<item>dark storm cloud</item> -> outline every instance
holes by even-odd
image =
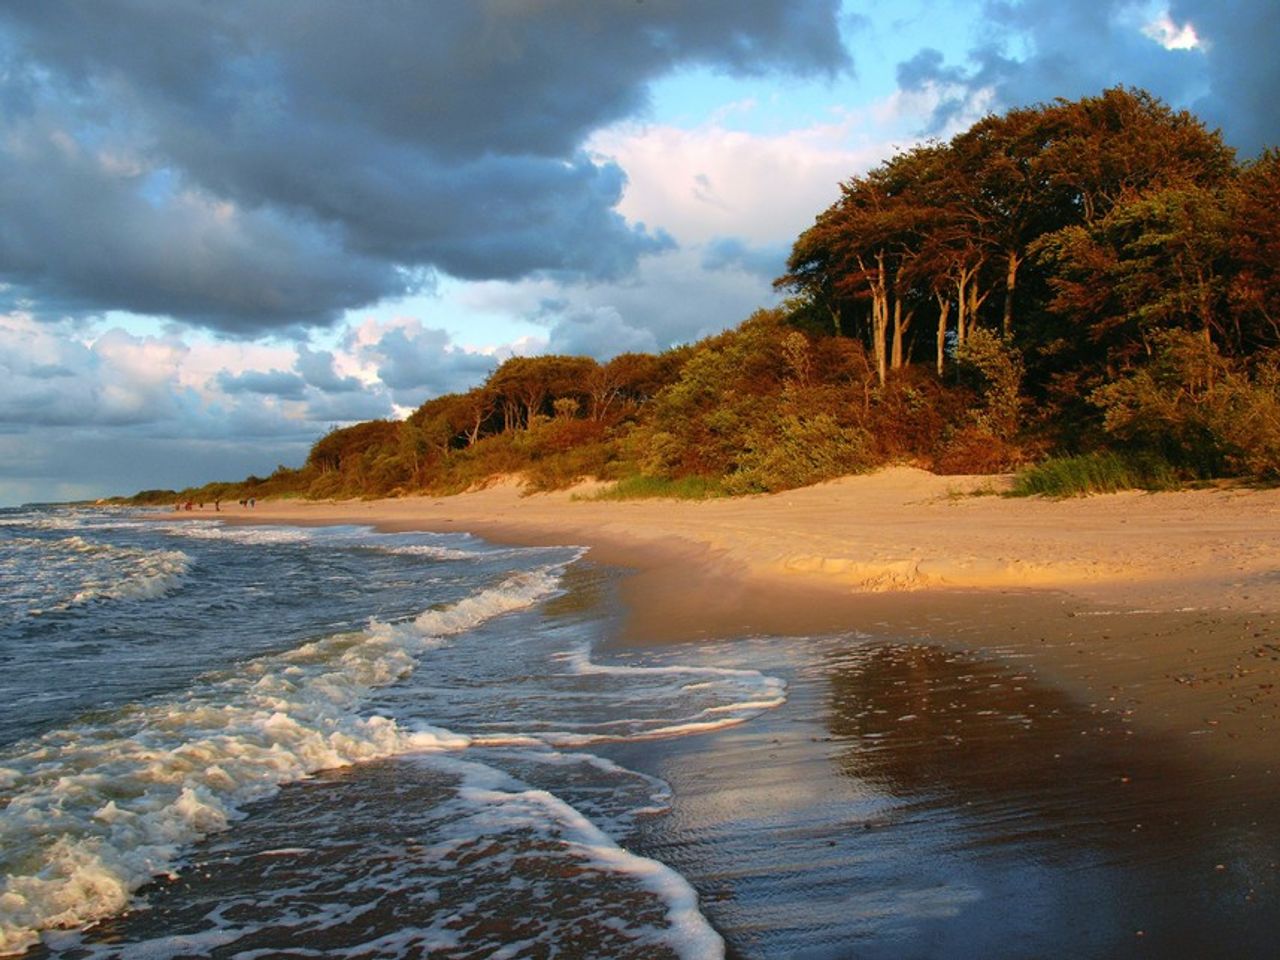
[[[511,278],[541,273],[587,280],[625,276],[641,256],[672,246],[662,231],[628,223],[614,210],[626,180],[617,165],[585,156],[581,145],[592,131],[644,108],[649,81],[678,67],[702,65],[738,73],[831,73],[849,66],[837,30],[838,0],[730,0],[618,2],[555,0],[530,5],[502,0],[444,0],[422,4],[275,3],[126,0],[112,4],[48,1],[0,8],[0,280],[69,314],[125,307],[244,335],[330,322],[345,309],[406,292],[417,268],[435,268],[462,278]]]
[[[970,67],[947,66],[938,52],[926,49],[898,67],[898,81],[903,90],[917,91],[932,86],[944,95],[932,121],[935,132],[964,111],[977,91],[990,90],[995,96],[994,109],[1094,94],[1117,84],[1143,88],[1176,106],[1194,108],[1208,124],[1221,128],[1227,141],[1248,156],[1280,139],[1280,66],[1274,54],[1274,42],[1280,34],[1280,7],[1272,0],[1172,0],[1169,16],[1178,27],[1190,22],[1204,45],[1198,50],[1166,49],[1142,32],[1140,15],[1148,7],[1123,0],[1101,0],[1095,3],[1065,3],[1060,0],[990,0],[984,11],[986,30],[981,43],[969,52]],[[1013,47],[1030,52],[1013,54]]]
[[[1194,104],[1196,110],[1211,123],[1221,127],[1228,140],[1250,157],[1267,147],[1280,145],[1280,59],[1276,54],[1276,45],[1280,38],[1280,5],[1273,0],[1171,0],[1171,15],[1176,22],[1190,21],[1207,45],[1206,56],[1210,92]]]
[[[214,479],[239,480],[252,473],[263,477],[271,473],[279,463],[296,464],[303,463],[311,443],[323,433],[323,428],[309,424],[305,437],[274,438],[268,443],[239,439],[157,439],[117,432],[107,433],[72,429],[0,437],[0,454],[9,464],[0,476],[0,497],[13,490],[10,501],[59,499],[71,496],[92,496],[133,493],[143,489],[184,487],[202,484]]]

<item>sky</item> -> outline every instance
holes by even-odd
[[[0,506],[174,488],[301,465],[311,444],[335,425],[406,414],[429,398],[476,385],[506,357],[551,352],[610,356],[698,341],[778,301],[771,286],[796,235],[839,195],[839,183],[927,137],[948,137],[989,112],[1126,85],[1141,87],[1217,127],[1244,159],[1280,141],[1280,4],[1270,0],[439,0],[420,2],[205,0],[0,0]]]

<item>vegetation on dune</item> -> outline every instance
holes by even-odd
[[[604,496],[712,496],[781,490],[898,461],[948,473],[998,472],[1021,467],[1018,491],[1056,495],[1131,487],[1165,488],[1186,480],[1231,476],[1275,480],[1280,473],[1280,151],[1243,164],[1202,122],[1139,91],[1116,88],[1078,101],[1060,101],[986,118],[952,140],[913,148],[842,184],[841,197],[798,237],[778,287],[790,295],[782,308],[760,311],[725,333],[657,355],[624,354],[604,363],[580,356],[513,357],[472,391],[430,399],[403,422],[375,421],[334,430],[316,443],[303,467],[191,491],[148,491],[139,500],[300,496],[319,498],[457,492],[502,475],[520,474],[532,490],[563,488],[587,477],[618,481]]]

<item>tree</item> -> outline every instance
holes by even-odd
[[[1095,342],[1106,345],[1115,361],[1128,362],[1140,346],[1142,354],[1150,355],[1152,333],[1170,327],[1197,328],[1206,342],[1223,334],[1224,271],[1229,239],[1229,217],[1222,198],[1202,186],[1184,184],[1153,190],[1116,205],[1098,222],[1057,231],[1040,246],[1044,256],[1055,268],[1053,310],[1074,320]]]
[[[1280,151],[1272,149],[1266,152],[1243,170],[1230,195],[1230,252],[1234,270],[1228,286],[1236,349],[1242,351],[1260,346],[1274,346],[1280,342]]]

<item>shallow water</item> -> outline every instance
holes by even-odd
[[[591,653],[612,611],[604,595],[610,576],[582,563],[578,549],[497,549],[464,536],[378,535],[356,527],[313,530],[233,528],[65,512],[6,516],[0,548],[10,558],[2,654],[12,664],[0,757],[1,945],[12,952],[43,938],[42,950],[68,956],[225,954],[323,945],[338,955],[470,955],[548,950],[572,931],[598,954],[716,956],[723,948],[683,877],[621,847],[637,819],[659,815],[670,801],[666,784],[587,752],[592,744],[675,736],[741,722],[784,701],[782,684],[752,669],[598,664]],[[393,776],[417,785],[403,811],[369,783],[395,757]],[[322,778],[341,790],[326,804],[305,803],[317,773],[356,765],[354,772]],[[267,855],[287,883],[269,893],[250,864]],[[416,907],[409,936],[403,909],[379,906],[396,891]],[[263,835],[296,838],[263,852],[252,845]],[[322,877],[296,848],[321,849]]]

